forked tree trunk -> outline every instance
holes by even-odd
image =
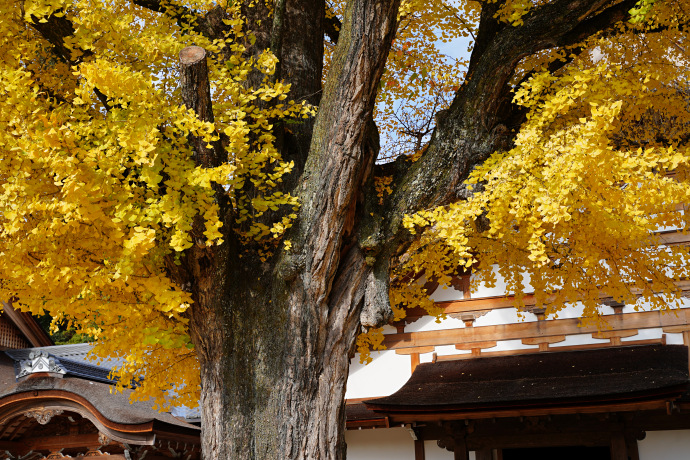
[[[360,314],[368,298],[382,298],[378,291],[388,283],[378,283],[357,242],[358,208],[364,183],[370,182],[378,147],[372,144],[372,115],[377,89],[395,29],[398,0],[357,0],[350,2],[315,123],[304,171],[296,189],[302,204],[297,222],[285,237],[293,243],[290,252],[280,251],[271,262],[263,263],[246,254],[241,260],[232,234],[225,234],[226,244],[212,250],[195,247],[187,251],[183,267],[194,296],[190,327],[201,365],[202,452],[205,460],[254,459],[341,459],[345,457],[344,428],[345,424],[344,397],[350,358],[360,326]],[[194,101],[204,91],[189,91],[189,103],[201,117],[204,104]],[[212,153],[203,151],[198,159],[208,158]]]
[[[402,238],[401,216],[425,206],[439,205],[463,197],[462,180],[473,166],[498,149],[509,147],[512,128],[519,125],[520,114],[510,103],[509,81],[521,57],[547,47],[554,37],[567,40],[575,25],[606,0],[589,0],[579,3],[557,0],[541,8],[542,14],[529,16],[522,28],[509,28],[496,22],[494,3],[484,6],[475,52],[468,73],[471,78],[460,88],[446,118],[440,121],[426,154],[414,166],[396,164],[396,188],[385,209],[370,210],[362,191],[370,187],[378,141],[372,141],[372,114],[377,88],[394,34],[398,9],[398,0],[353,0],[349,2],[311,137],[309,151],[294,190],[302,204],[297,222],[285,237],[293,243],[290,252],[281,251],[269,262],[263,263],[250,257],[238,258],[239,248],[230,231],[231,215],[225,216],[225,244],[213,251],[194,247],[186,255],[186,275],[193,289],[194,303],[190,327],[201,365],[202,448],[205,460],[256,459],[341,459],[345,457],[344,429],[345,425],[344,398],[350,357],[361,323],[378,323],[378,308],[387,303],[388,261]],[[296,16],[289,3],[285,11]],[[198,158],[213,156],[208,151]],[[300,140],[310,137],[301,132]]]

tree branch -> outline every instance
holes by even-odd
[[[335,15],[329,7],[326,8],[332,13],[330,17],[327,15],[325,19],[325,35],[329,38],[332,43],[337,44],[339,37],[340,31],[342,28],[342,23]]]
[[[512,96],[509,83],[521,59],[544,49],[575,44],[627,18],[632,0],[618,2],[607,0],[557,0],[534,9],[523,18],[523,25],[516,27],[502,24],[494,17],[493,4],[483,5],[477,42],[471,58],[466,81],[457,93],[445,117],[439,120],[426,153],[413,165],[402,158],[386,167],[397,185],[384,210],[379,210],[375,217],[363,216],[371,222],[365,226],[370,234],[363,236],[373,241],[384,241],[387,246],[399,246],[410,237],[402,227],[403,215],[446,204],[466,197],[468,192],[462,184],[474,165],[483,161],[495,151],[511,148],[513,132],[521,122],[517,108],[512,105]]]
[[[38,17],[32,16],[32,21],[30,25],[35,30],[46,40],[53,46],[53,50],[57,57],[63,61],[70,64],[76,63],[72,58],[72,51],[65,46],[64,39],[73,35],[75,31],[71,21],[64,16],[57,16],[53,13],[50,17],[42,18],[46,22],[41,22]]]
[[[181,64],[180,73],[180,81],[182,100],[186,107],[192,109],[201,121],[213,123],[214,119],[205,49],[197,46],[191,46],[183,49],[179,55]],[[211,142],[212,148],[206,148],[207,142],[200,136],[190,136],[190,141],[195,151],[195,162],[202,167],[208,168],[218,166],[224,162],[224,150],[220,140]]]
[[[182,28],[186,26],[191,28],[201,34],[198,23],[200,17],[186,7],[177,4],[170,0],[131,0],[133,4],[137,5],[155,12],[161,13],[171,18]]]
[[[90,50],[79,50],[81,55],[73,58],[73,51],[68,48],[65,44],[65,38],[73,35],[75,31],[72,22],[64,16],[57,16],[53,14],[48,17],[42,18],[43,22],[33,15],[31,26],[35,30],[47,41],[53,46],[53,51],[58,59],[72,66],[77,65],[85,59],[94,53]],[[109,111],[112,107],[108,100],[107,96],[97,88],[94,88],[94,92],[106,110]]]
[[[356,0],[348,3],[345,23],[341,31],[315,124],[308,159],[297,191],[303,205],[298,214],[298,221],[285,237],[292,241],[297,256],[283,256],[276,271],[285,277],[280,267],[290,267],[290,258],[302,258],[306,276],[299,281],[304,287],[292,291],[304,294],[309,298],[296,301],[310,303],[326,301],[331,283],[337,271],[345,239],[353,232],[355,209],[364,183],[371,175],[376,153],[368,143],[372,125],[371,120],[378,86],[395,32],[399,0]]]
[[[600,32],[605,32],[610,31],[615,24],[630,18],[629,10],[633,8],[637,2],[636,0],[625,0],[617,4],[606,9],[581,23],[569,32],[565,34],[556,42],[556,46],[562,47],[575,45]]]

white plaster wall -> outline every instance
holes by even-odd
[[[407,429],[400,427],[398,428],[389,428],[350,430],[346,431],[347,455],[347,460],[414,460],[414,442]]]
[[[425,456],[426,460],[453,460],[453,453],[441,448],[437,445],[436,441],[424,441],[425,449]]]
[[[638,442],[639,454],[640,460],[683,460],[690,459],[690,430],[673,430],[671,431],[648,431],[644,440]]]
[[[444,449],[439,448],[436,441],[425,441],[425,460],[453,460],[453,453],[448,451]],[[469,455],[469,460],[476,460],[475,452],[470,450]]]
[[[414,442],[406,428],[398,427],[390,428],[351,430],[346,431],[347,455],[347,460],[414,460]],[[425,441],[425,454],[426,460],[453,460],[453,453],[438,447],[435,441]],[[470,452],[470,460],[475,460],[474,452]]]
[[[345,399],[387,396],[397,391],[409,378],[411,374],[411,361],[409,355],[397,355],[393,350],[371,352],[373,361],[367,365],[360,363],[359,354],[355,355],[351,361]]]

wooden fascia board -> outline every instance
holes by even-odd
[[[7,317],[22,333],[33,347],[41,347],[54,345],[52,339],[43,331],[30,314],[15,310],[11,304],[3,301],[2,304],[4,312]]]
[[[585,414],[642,411],[649,410],[661,410],[666,408],[667,399],[629,403],[593,405],[585,405],[574,407],[557,407],[523,408],[494,410],[470,411],[415,413],[410,412],[400,413],[386,412],[392,426],[407,423],[483,419],[537,416],[574,414]]]
[[[381,418],[362,420],[355,420],[346,422],[346,428],[350,430],[358,429],[363,428],[387,428],[390,426],[389,422],[388,417],[381,417]]]
[[[167,422],[155,419],[153,422],[152,430],[156,435],[156,439],[176,440],[184,443],[195,444],[200,444],[200,435],[201,431],[197,428],[187,427],[171,424]]]

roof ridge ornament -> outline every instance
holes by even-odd
[[[19,379],[37,373],[45,373],[54,374],[53,377],[62,377],[66,372],[65,368],[60,364],[59,360],[47,352],[42,350],[32,351],[29,355],[29,359],[20,361],[20,369],[16,379]]]

